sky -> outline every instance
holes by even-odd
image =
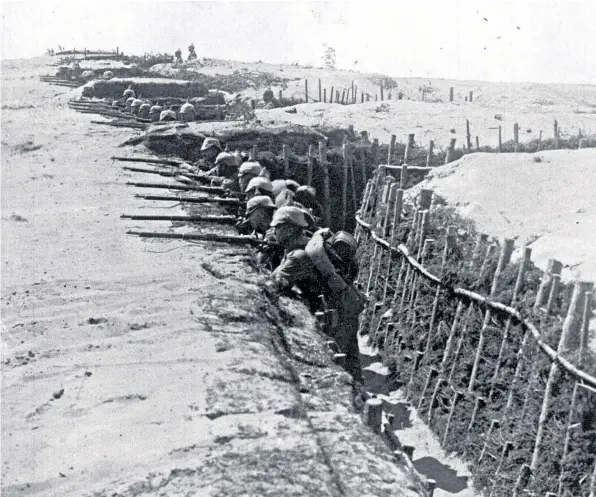
[[[383,73],[395,77],[419,77],[497,81],[596,84],[596,0],[516,1],[453,0],[389,1],[362,0],[345,2],[267,1],[218,2],[146,1],[56,2],[46,1],[1,1],[2,33],[1,59],[29,58],[41,55],[49,48],[114,49],[118,46],[124,53],[141,54],[147,52],[172,53],[180,47],[186,55],[188,43],[193,42],[199,57],[231,59],[252,62],[297,63],[321,66],[325,45],[336,50],[337,68]]]

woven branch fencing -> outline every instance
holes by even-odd
[[[580,281],[567,286],[561,282],[562,263],[552,259],[541,277],[531,262],[531,248],[525,247],[519,261],[512,265],[513,239],[500,243],[482,234],[477,235],[448,209],[433,202],[433,191],[423,189],[413,205],[406,204],[401,186],[407,184],[408,167],[402,167],[399,181],[392,182],[386,171],[395,167],[380,166],[366,187],[356,230],[361,260],[365,260],[357,282],[370,298],[362,317],[360,330],[380,351],[396,386],[404,388],[407,396],[447,450],[457,452],[471,464],[476,485],[491,496],[541,495],[594,497],[596,471],[596,384],[594,355],[587,349],[588,327],[593,305],[593,283]]]

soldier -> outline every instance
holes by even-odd
[[[177,49],[175,53],[175,64],[180,65],[182,65],[184,62],[182,58],[182,53],[181,49]]]
[[[297,286],[313,312],[318,308],[319,297],[324,291],[320,275],[315,266],[304,250],[309,240],[304,234],[304,229],[309,226],[303,210],[294,206],[283,206],[277,210],[271,223],[275,233],[275,240],[284,251],[284,256],[278,267],[272,272],[271,277],[274,286],[283,291],[288,291]]]
[[[246,207],[245,215],[243,220],[237,224],[238,231],[242,234],[249,234],[253,232],[258,236],[264,237],[269,229],[275,211],[275,207],[270,197],[262,195],[256,196],[248,200]]]
[[[324,332],[334,339],[342,353],[346,354],[346,371],[351,374],[357,384],[363,381],[358,344],[358,318],[364,307],[364,300],[351,284],[356,276],[353,267],[355,263],[356,241],[349,233],[343,232],[333,235],[329,229],[323,229],[316,232],[302,250],[295,250],[286,256],[272,275],[275,282],[283,288],[288,288],[294,285],[301,289],[311,305],[311,309],[316,310],[319,304],[319,295],[324,295],[330,308],[337,311],[337,324]],[[315,296],[314,289],[318,292]]]
[[[160,114],[159,121],[164,122],[171,121],[175,121],[177,120],[177,116],[175,111],[170,107],[169,109],[165,110],[163,110]]]
[[[131,97],[134,98],[136,97],[134,90],[132,89],[132,85],[128,85],[130,86],[123,92],[123,97],[125,100]]]
[[[273,200],[272,192],[273,188],[271,182],[267,179],[263,177],[259,176],[251,179],[248,184],[245,190],[247,200],[257,196],[266,196]]]
[[[254,178],[258,177],[261,173],[262,169],[259,163],[255,162],[248,161],[243,163],[240,167],[238,171],[238,179],[241,193],[245,191],[250,181]]]
[[[321,205],[317,202],[316,197],[316,190],[310,186],[302,185],[297,189],[293,199],[293,201],[299,203],[305,207],[314,217],[320,218],[322,213]]]
[[[187,122],[191,122],[195,120],[195,108],[192,103],[191,104],[188,100],[181,106],[180,110],[180,114],[182,118],[182,121]]]
[[[197,59],[197,55],[195,51],[195,48],[193,43],[191,43],[188,48],[189,52],[189,54],[187,58],[187,61],[192,61]]]
[[[213,164],[216,158],[223,150],[219,139],[209,137],[204,140],[200,150],[205,163],[209,164],[209,163]]]

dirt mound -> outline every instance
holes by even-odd
[[[104,98],[108,97],[113,98],[121,98],[124,90],[131,86],[135,91],[137,95],[147,98],[152,98],[165,96],[169,97],[184,98],[203,97],[208,94],[208,89],[200,83],[181,80],[175,80],[163,78],[115,78],[108,80],[95,80],[90,82],[83,87],[83,96],[87,97]]]
[[[596,170],[593,166],[596,159],[596,149],[547,151],[533,154],[471,154],[454,163],[436,169],[422,183],[412,190],[413,195],[421,188],[432,189],[463,215],[474,220],[479,230],[494,236],[526,240],[532,248],[534,262],[543,269],[548,258],[556,258],[565,264],[563,279],[579,278],[596,282],[596,235],[593,228],[596,224],[596,197],[593,192],[596,181]]]

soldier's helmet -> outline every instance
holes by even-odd
[[[255,210],[259,208],[263,208],[272,210],[276,209],[270,197],[263,195],[259,195],[261,196],[256,196],[252,198],[247,202],[245,215],[248,216],[252,214]]]
[[[238,176],[241,177],[247,175],[253,175],[258,176],[261,172],[262,168],[258,162],[253,162],[247,161],[242,164],[239,169]]]
[[[133,99],[133,101],[131,103],[131,107],[133,108],[140,107],[144,103],[142,100],[138,99]]]
[[[227,152],[222,152],[218,154],[215,160],[215,165],[221,164],[227,166],[239,166],[238,158],[234,154]]]
[[[331,246],[336,249],[339,249],[338,252],[343,253],[347,255],[351,258],[355,256],[357,249],[357,243],[354,237],[349,233],[345,231],[338,231],[331,239]]]
[[[278,209],[275,213],[271,222],[271,228],[282,224],[288,223],[302,228],[307,228],[309,224],[306,219],[305,212],[301,209],[295,206],[283,206]]]
[[[189,102],[186,102],[181,106],[180,111],[181,114],[190,113],[195,113],[195,108],[193,104]]]
[[[207,137],[209,138],[205,138],[201,147],[201,151],[204,151],[211,147],[216,147],[220,150],[222,150],[221,144],[219,140],[215,138]]]
[[[273,186],[271,182],[267,179],[263,177],[258,176],[251,179],[248,184],[245,190],[245,193],[249,193],[253,190],[258,190],[262,192],[273,193]]]
[[[135,93],[133,89],[132,89],[130,85],[125,91],[124,89],[123,96],[124,98],[135,97]]]

